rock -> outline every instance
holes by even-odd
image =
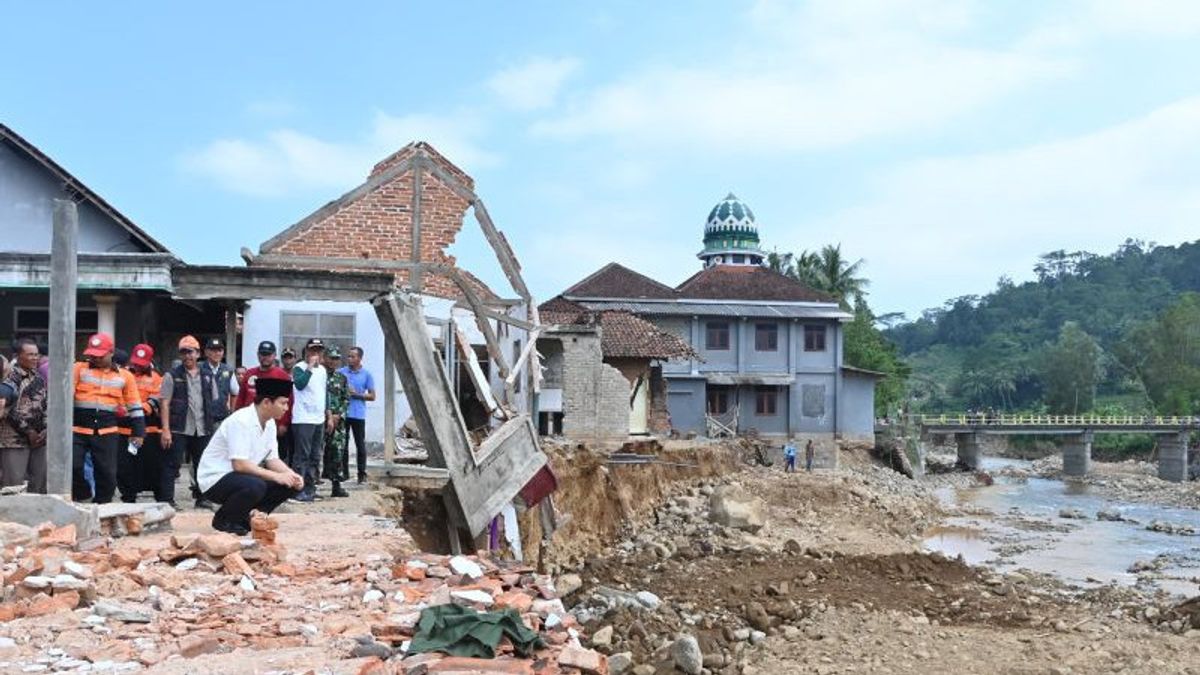
[[[92,570],[88,567],[72,560],[64,560],[62,566],[64,571],[80,579],[90,579],[93,575]]]
[[[92,611],[95,615],[129,623],[151,623],[152,615],[149,611],[136,607],[125,606],[112,601],[102,601],[92,605]]]
[[[749,642],[753,645],[757,645],[763,642],[767,637],[766,633],[762,631],[757,630],[751,632],[750,638]]]
[[[614,628],[610,625],[601,628],[595,631],[591,639],[591,643],[596,646],[602,646],[606,647],[612,644]]]
[[[700,675],[703,669],[703,655],[697,640],[693,635],[683,634],[672,644],[670,652],[673,663],[677,669],[689,675]]]
[[[602,675],[609,672],[607,660],[605,656],[595,651],[572,645],[568,645],[559,655],[557,661],[560,666],[575,668],[588,675]]]
[[[730,486],[722,486],[714,491],[710,498],[709,509],[709,519],[716,524],[753,533],[758,532],[766,523],[766,504],[761,498],[747,495],[737,488]]]
[[[238,583],[238,587],[244,592],[252,592],[256,590],[256,586],[250,576],[242,576]]]
[[[196,558],[186,558],[175,566],[175,569],[182,571],[189,571],[195,569],[199,566],[199,560]]]
[[[389,659],[392,655],[393,651],[388,645],[378,642],[366,635],[365,639],[359,639],[357,643],[351,651],[350,655],[355,658],[374,657],[385,660]]]
[[[179,653],[185,658],[193,658],[205,654],[212,653],[218,650],[220,646],[216,638],[194,634],[187,636],[180,640],[179,647]]]
[[[1144,609],[1144,615],[1147,620],[1152,620],[1158,618],[1160,614],[1160,610],[1156,607],[1150,606]]]
[[[583,585],[580,576],[576,574],[564,574],[557,578],[555,582],[555,587],[559,597],[564,598],[571,596],[579,590]]]
[[[202,535],[196,543],[202,551],[213,558],[222,559],[226,556],[232,553],[239,552],[242,547],[241,541],[236,537],[228,533],[221,532],[210,534]]]
[[[733,635],[734,639],[739,641],[744,642],[749,640],[752,632],[750,628],[743,627],[733,631]]]
[[[87,589],[92,585],[87,581],[69,574],[58,574],[51,581],[51,586],[56,590],[71,590],[82,591]]]
[[[635,594],[635,597],[638,603],[645,608],[651,611],[656,611],[661,605],[661,601],[659,597],[648,591],[641,591]]]
[[[632,652],[622,652],[608,656],[609,675],[624,675],[632,669],[633,663],[632,659],[633,657]]]
[[[791,554],[799,554],[802,552],[803,548],[799,542],[795,539],[787,539],[783,546],[783,552]]]
[[[450,559],[449,564],[450,568],[455,574],[464,575],[472,579],[479,579],[483,577],[484,573],[483,568],[477,563],[463,556],[455,556]]]
[[[1082,510],[1075,508],[1062,508],[1059,513],[1059,517],[1066,519],[1087,519],[1087,517]]]
[[[450,592],[450,597],[455,604],[466,605],[478,605],[484,607],[491,607],[495,601],[491,594],[479,589],[473,589],[469,590],[455,590]]]
[[[761,631],[769,630],[771,623],[770,617],[761,603],[756,602],[752,602],[747,605],[746,614],[746,620],[752,627]]]
[[[656,669],[654,666],[647,664],[640,664],[642,665],[635,666],[632,671],[634,675],[656,675]]]
[[[1101,509],[1096,514],[1096,520],[1119,522],[1124,520],[1124,518],[1118,510],[1114,509]]]
[[[27,545],[33,542],[37,537],[37,530],[33,527],[13,522],[0,522],[0,548],[3,548]]]
[[[1157,565],[1154,561],[1148,560],[1137,560],[1128,567],[1127,571],[1131,573],[1136,573],[1148,571],[1152,571],[1158,569]]]

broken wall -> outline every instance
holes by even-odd
[[[630,398],[631,388],[625,376],[618,369],[603,363],[600,333],[593,328],[558,332],[563,348],[562,388],[563,434],[568,438],[582,440],[624,440],[629,434]]]

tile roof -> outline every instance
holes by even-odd
[[[610,263],[564,291],[563,296],[574,298],[607,298],[670,299],[675,298],[675,291],[668,286],[616,263]]]
[[[704,269],[682,283],[675,289],[680,299],[707,300],[726,300],[837,303],[833,296],[813,289],[789,277],[764,267],[753,266],[718,265]]]
[[[594,312],[559,296],[539,306],[539,316],[544,324],[593,326],[599,324],[601,331],[601,347],[604,358],[642,358],[663,360],[676,359],[700,359],[694,350],[682,339],[628,312],[620,311],[608,311]]]

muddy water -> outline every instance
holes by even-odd
[[[971,512],[987,509],[986,514],[954,517],[927,533],[924,546],[951,556],[961,555],[969,564],[984,564],[1002,571],[1022,569],[1053,574],[1069,582],[1087,586],[1103,583],[1149,586],[1182,596],[1197,595],[1200,578],[1200,537],[1166,534],[1145,529],[1153,520],[1200,526],[1200,511],[1114,501],[1089,492],[1086,485],[1038,478],[1018,479],[998,476],[994,486],[943,490],[938,494],[944,503],[958,505]],[[1027,462],[985,457],[983,470],[993,472],[1006,466],[1023,467]],[[1135,574],[1128,570],[1137,561],[1156,561],[1160,567],[1151,573]],[[1096,513],[1102,510],[1117,511],[1128,521],[1117,522],[1096,520]],[[1075,509],[1083,513],[1087,519],[1060,518],[1062,509]]]

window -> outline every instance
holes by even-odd
[[[708,322],[706,325],[706,349],[717,351],[730,350],[730,326],[728,322]]]
[[[761,416],[775,416],[777,412],[778,391],[773,387],[759,387],[756,393],[756,415]]]
[[[356,315],[349,313],[331,313],[281,312],[280,349],[292,348],[302,359],[305,345],[312,338],[320,338],[326,347],[337,346],[343,353],[356,343],[355,321]]]
[[[707,391],[706,395],[707,399],[707,412],[711,415],[725,415],[729,410],[729,390],[722,388],[710,388]]]
[[[804,350],[807,352],[822,352],[826,350],[826,330],[825,326],[817,325],[804,325]]]
[[[745,260],[745,256],[743,255],[737,254],[732,256],[732,262],[735,264],[744,264]]]
[[[769,352],[773,352],[778,350],[778,328],[777,324],[771,323],[756,323],[755,342],[756,351]]]

